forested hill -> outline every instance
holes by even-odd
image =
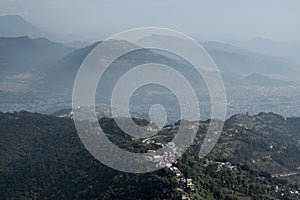
[[[274,198],[293,199],[299,198],[295,193],[299,187],[299,176],[296,169],[300,164],[299,142],[290,139],[300,138],[295,134],[300,132],[300,119],[296,118],[287,119],[271,113],[262,113],[256,116],[240,115],[234,116],[226,122],[224,132],[212,153],[202,160],[197,157],[198,151],[208,125],[207,122],[196,122],[199,126],[198,134],[195,142],[179,161],[170,168],[166,168],[152,173],[142,174],[131,174],[118,172],[103,165],[91,156],[82,144],[76,132],[73,120],[69,118],[61,118],[22,111],[13,113],[0,113],[0,199],[126,199],[180,199],[187,197],[194,199],[270,199]],[[115,143],[126,149],[134,147],[139,151],[145,151],[156,148],[155,143],[166,143],[173,136],[178,124],[168,126],[161,131],[156,138],[149,138],[148,142],[141,140],[132,140],[117,127],[113,119],[101,119],[100,123],[110,139]],[[294,176],[282,177],[276,177],[281,174],[297,172]],[[187,186],[184,180],[191,179],[193,188]],[[271,169],[267,167],[275,166]],[[275,187],[279,188],[276,192]],[[290,191],[294,191],[293,195]]]

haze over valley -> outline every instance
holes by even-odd
[[[1,25],[0,32],[2,36],[0,40],[1,64],[1,80],[0,87],[2,96],[0,107],[2,111],[25,110],[50,114],[64,108],[70,108],[72,87],[77,71],[85,57],[101,40],[90,44],[84,41],[70,43],[70,42],[62,43],[50,40],[46,37],[54,38],[46,32],[39,29],[19,16],[2,16],[0,21]],[[285,116],[299,116],[299,95],[299,68],[300,62],[288,57],[279,57],[274,53],[264,54],[262,50],[255,52],[254,44],[259,49],[264,49],[264,39],[261,44],[257,40],[253,40],[252,49],[244,45],[236,46],[228,43],[213,41],[199,41],[215,61],[221,72],[226,87],[228,103],[228,117],[234,114],[247,112],[253,114],[263,111],[279,113]],[[157,52],[147,52],[147,58],[141,60],[142,53],[132,54],[118,60],[115,67],[126,68],[127,59],[136,60],[137,64],[143,63],[150,59],[155,59],[159,62],[168,62],[175,66],[183,63]],[[202,120],[208,119],[210,111],[207,109],[209,104],[209,93],[202,92]],[[292,57],[296,52],[295,45],[288,49]],[[140,97],[139,107],[143,107],[143,102]],[[286,49],[288,45],[282,42],[282,47]],[[108,103],[98,101],[99,106]],[[273,42],[274,47],[280,44]],[[175,114],[172,120],[177,120]],[[142,109],[136,108],[134,112]],[[273,41],[269,40],[268,45]],[[265,51],[270,47],[266,46]],[[108,81],[108,85],[113,83]],[[205,86],[202,82],[204,91]]]

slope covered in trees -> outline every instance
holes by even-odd
[[[192,199],[270,199],[274,198],[289,199],[298,198],[289,192],[298,190],[299,175],[289,178],[272,177],[273,173],[288,172],[295,170],[295,166],[299,164],[299,147],[296,141],[290,142],[284,150],[285,144],[299,132],[299,118],[285,119],[274,114],[263,113],[256,116],[238,115],[233,117],[226,122],[224,132],[214,150],[204,159],[198,158],[198,152],[209,121],[200,123],[197,137],[194,143],[184,155],[172,166],[179,169],[182,174],[178,178],[168,167],[152,173],[140,174],[134,174],[124,173],[108,168],[92,157],[82,144],[76,132],[72,118],[61,118],[22,111],[13,113],[0,113],[0,120],[0,199],[180,199],[184,196],[188,196]],[[141,140],[134,140],[117,128],[113,119],[101,119],[100,123],[111,141],[126,149],[136,148],[136,151],[146,151],[155,147],[153,143],[146,143]],[[162,130],[155,139],[149,139],[156,142],[167,143],[178,127],[178,123]],[[181,178],[190,178],[195,186],[193,190],[189,189],[179,179]],[[263,159],[268,153],[273,160]],[[265,167],[269,165],[279,167],[271,169]],[[139,123],[146,123],[142,120],[134,119]],[[251,162],[252,157],[256,158],[256,163]],[[273,144],[274,151],[270,150],[270,144]],[[280,191],[274,191],[277,185]]]

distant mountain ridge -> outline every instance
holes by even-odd
[[[54,61],[61,59],[70,53],[75,49],[73,48],[67,47],[59,43],[53,42],[45,38],[30,39],[28,36],[23,36],[19,37],[11,38],[4,37],[0,37],[0,64],[2,75],[7,71],[11,73],[17,73],[26,71],[29,69],[41,70],[35,67],[42,67]]]
[[[248,40],[229,40],[228,42],[235,45],[245,49],[248,49],[250,51],[256,52],[268,55],[275,56],[279,58],[282,58],[299,64],[300,62],[299,54],[300,50],[300,44],[295,43],[283,42],[279,42],[264,38],[260,38],[259,37]]]
[[[286,81],[274,79],[267,76],[262,75],[257,73],[253,73],[243,79],[244,83],[249,85],[266,86],[271,86],[275,87],[282,86],[289,86],[294,85],[297,83],[290,81]]]
[[[30,39],[28,36],[21,36],[19,37],[10,38],[4,37],[0,37],[0,67],[1,71],[0,78],[1,78],[0,85],[0,90],[15,91],[19,91],[18,87],[23,89],[28,87],[26,85],[31,84],[33,80],[39,79],[47,70],[47,69],[52,67],[53,63],[61,59],[70,53],[74,51],[75,48],[67,47],[59,43],[53,42],[45,38]]]
[[[4,16],[0,16],[0,36],[5,37],[16,37],[21,36],[28,35],[31,37],[40,37],[43,35],[45,35],[45,32],[34,26],[25,20],[21,17],[17,15],[8,15]]]
[[[22,17],[18,15],[3,15],[5,16],[0,16],[0,37],[18,37],[26,35],[30,37],[31,38],[36,38],[45,37],[50,39],[51,40],[64,43],[72,43],[77,40],[77,46],[81,40],[85,40],[82,37],[70,34],[66,35],[62,34],[49,32],[45,31],[34,25],[29,22]]]
[[[283,62],[269,56],[265,58],[261,55],[227,44],[215,42],[208,42],[203,43],[204,47],[211,55],[221,72],[226,85],[230,86],[243,85],[270,86],[286,86],[295,84],[291,81],[284,81],[271,78],[273,74],[280,74],[284,72],[288,76],[291,74],[298,74],[295,72],[287,70],[288,66],[284,66]],[[59,83],[67,87],[72,87],[76,74],[82,62],[92,49],[94,49],[99,43],[99,42],[75,51],[58,62],[49,72],[46,78],[48,82]],[[122,61],[114,63],[116,64],[114,65],[127,66],[130,61],[133,64],[139,63],[140,64],[145,62],[149,59],[166,62],[165,64],[171,64],[172,66],[181,65],[183,70],[186,67],[184,63],[166,55],[155,52],[146,54],[143,62],[138,54],[132,53],[129,57]]]
[[[204,42],[202,44],[207,51],[214,60],[222,72],[230,73],[234,73],[243,75],[247,75],[257,73],[269,75],[273,75],[275,74],[287,77],[291,77],[295,76],[294,79],[300,72],[300,66],[293,63],[287,61],[278,57],[252,52],[248,50],[235,46],[229,44],[214,42]]]
[[[223,74],[232,74],[243,75],[243,76],[255,73],[269,75],[278,75],[286,77],[294,76],[295,80],[300,73],[300,67],[281,58],[264,54],[252,52],[252,51],[245,48],[229,44],[211,41],[206,42],[201,42],[201,43],[211,56]],[[22,36],[27,35],[31,38],[41,37],[54,38],[52,34],[39,29],[25,20],[21,17],[16,15],[8,15],[6,16],[0,16],[0,36]],[[63,46],[81,47],[89,44],[87,43],[78,41],[74,43],[74,39]],[[161,36],[155,35],[144,39],[150,41],[154,39],[159,42],[163,42],[166,40]],[[74,62],[70,61],[74,65],[73,70],[82,64],[76,58],[74,58]],[[66,62],[65,68],[71,69]],[[79,57],[86,56],[87,54],[78,55]],[[80,50],[79,52],[85,52]]]

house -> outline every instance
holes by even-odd
[[[225,165],[226,168],[230,170],[231,170],[235,169],[235,165],[234,167],[230,162],[226,162]]]
[[[190,198],[188,196],[184,195],[182,195],[182,200],[190,200]]]
[[[180,177],[182,175],[180,171],[177,167],[171,167],[170,169],[173,173],[175,176]]]
[[[262,157],[264,158],[263,159],[267,161],[273,160],[272,159],[271,155],[266,155]]]
[[[192,191],[194,190],[194,184],[192,183],[192,179],[188,178],[187,180],[186,178],[186,187]]]
[[[147,150],[147,153],[155,153],[157,151],[153,150]]]
[[[180,177],[182,175],[180,171],[175,171],[174,174],[175,175],[178,177]]]
[[[277,194],[279,190],[279,186],[277,184],[275,187],[275,191]]]
[[[169,168],[173,167],[172,166],[172,164],[170,163],[166,163],[166,166]]]
[[[190,200],[190,198],[186,195],[182,195],[182,200]]]
[[[186,183],[187,187],[191,187],[192,185],[192,179],[189,178],[187,179],[186,180],[187,185]]]

